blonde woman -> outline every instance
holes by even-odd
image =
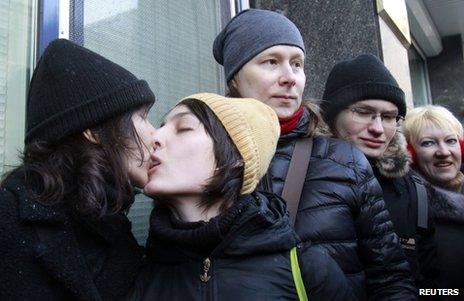
[[[438,288],[464,288],[463,272],[464,268],[462,257],[464,253],[464,176],[461,171],[462,161],[462,150],[463,126],[451,112],[442,106],[428,105],[410,110],[403,125],[403,131],[408,141],[414,168],[426,179],[436,187],[433,194],[429,198],[435,219],[436,229],[435,237],[440,269],[440,274]]]

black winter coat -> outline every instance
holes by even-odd
[[[383,300],[416,300],[416,292],[407,261],[399,243],[398,236],[394,233],[392,224],[382,196],[382,191],[365,156],[356,148],[348,142],[317,135],[313,141],[313,147],[294,228],[304,242],[310,241],[324,247],[340,266],[349,280],[358,299]],[[280,137],[275,155],[266,175],[261,182],[261,189],[281,195],[296,139],[305,135],[309,122],[307,113],[305,113],[296,128],[291,132]]]
[[[126,296],[141,267],[143,252],[132,235],[130,222],[125,215],[121,214],[106,217],[99,221],[93,222],[83,217],[69,214],[63,205],[46,206],[27,198],[24,177],[21,172],[17,172],[2,183],[0,191],[0,300],[86,300],[119,300]]]
[[[147,247],[149,258],[149,265],[139,278],[129,300],[297,300],[297,294],[292,275],[289,252],[300,241],[289,224],[284,202],[276,196],[252,194],[242,197],[240,201],[245,201],[246,206],[241,206],[234,218],[219,216],[191,233],[184,229],[173,228],[171,224],[171,214],[167,208],[161,206],[155,207],[151,219],[151,227]],[[352,300],[353,296],[351,288],[339,267],[322,248],[308,246],[299,250],[299,264],[309,300]],[[230,228],[219,240],[217,245],[213,245],[210,252],[200,246],[210,244],[211,232],[218,228],[219,220],[230,219]],[[189,238],[183,236],[186,231]],[[208,268],[206,261],[210,264]]]
[[[430,207],[428,210],[427,228],[418,226],[418,207],[419,203],[423,203],[428,204],[428,200],[432,195],[432,186],[425,181],[421,176],[414,171],[410,169],[409,158],[406,148],[406,141],[403,134],[398,130],[389,144],[382,157],[376,160],[372,159],[370,160],[374,170],[374,173],[382,188],[385,202],[393,223],[395,231],[400,238],[401,244],[410,264],[415,282],[418,288],[435,288],[437,285],[437,280],[439,272],[437,258],[437,248],[435,240],[435,227]],[[415,182],[419,182],[426,190],[427,194],[424,199],[419,200],[419,196]]]
[[[435,219],[436,232],[435,237],[437,244],[437,254],[440,270],[437,288],[459,288],[461,297],[463,300],[464,288],[464,195],[459,193],[452,192],[435,187],[434,195],[430,199],[432,209],[432,213]],[[455,299],[449,298],[453,300],[459,300],[458,296]]]

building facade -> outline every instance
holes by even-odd
[[[320,100],[328,72],[337,61],[354,57],[362,53],[371,53],[380,57],[396,78],[406,94],[409,107],[430,103],[443,104],[464,121],[464,62],[462,34],[464,30],[464,0],[329,0],[323,1],[291,0],[44,0],[0,0],[0,169],[2,173],[19,164],[19,155],[23,147],[27,88],[34,67],[48,43],[55,38],[66,38],[93,50],[120,64],[148,82],[158,98],[149,118],[157,125],[168,109],[184,96],[202,91],[225,93],[226,88],[222,69],[212,58],[212,44],[215,37],[232,16],[241,10],[251,7],[269,9],[281,12],[295,22],[302,32],[307,52],[305,68],[307,79],[305,97]],[[142,244],[147,234],[147,223],[151,201],[139,196],[130,213],[137,238]]]

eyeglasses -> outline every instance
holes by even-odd
[[[354,121],[365,124],[370,124],[375,121],[376,117],[380,117],[383,128],[394,128],[399,127],[404,119],[403,117],[395,113],[380,113],[364,108],[355,107],[353,108],[348,108],[348,110],[352,112],[352,117]]]

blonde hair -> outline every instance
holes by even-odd
[[[444,107],[436,105],[428,105],[424,106],[418,107],[409,111],[406,116],[403,125],[403,132],[408,142],[413,142],[418,141],[423,130],[428,124],[432,124],[440,128],[452,130],[459,138],[463,138],[463,126],[459,121],[449,110]]]

